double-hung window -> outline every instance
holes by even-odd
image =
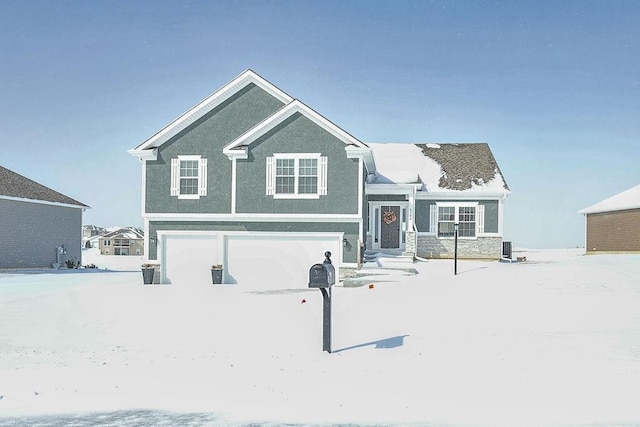
[[[171,196],[176,196],[180,199],[196,199],[207,195],[207,159],[197,155],[184,155],[171,159]]]
[[[272,157],[268,157],[266,161],[266,194],[271,195],[275,198],[317,198],[321,195],[327,195],[327,158],[315,153],[277,153]]]
[[[435,234],[440,238],[451,238],[455,236],[455,224],[458,224],[458,236],[465,238],[476,238],[478,234],[484,233],[484,206],[476,203],[459,203],[457,204],[439,203],[436,205],[432,205],[430,212],[430,232]]]

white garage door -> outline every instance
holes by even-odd
[[[162,235],[162,263],[164,267],[164,274],[163,283],[184,286],[190,286],[211,285],[211,265],[218,263],[218,240],[216,235],[168,235]]]
[[[230,235],[226,237],[226,251],[225,274],[227,283],[235,283],[251,289],[296,289],[308,287],[308,271],[313,264],[324,262],[324,251],[331,251],[337,278],[340,257],[341,239],[340,235],[327,235],[323,236],[301,235],[289,236],[285,234],[268,233],[258,234],[251,234],[243,235]]]

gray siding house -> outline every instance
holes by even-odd
[[[60,261],[72,260],[81,261],[82,219],[82,213],[88,206],[12,171],[0,166],[0,250],[3,254],[0,258],[0,268],[30,268],[51,267],[58,259],[58,252],[61,247]]]
[[[129,152],[141,160],[143,170],[142,213],[144,219],[146,256],[161,267],[161,283],[211,283],[210,269],[211,265],[223,265],[223,282],[267,287],[298,288],[307,287],[309,266],[323,260],[324,251],[329,250],[338,276],[341,267],[357,267],[360,246],[373,250],[397,250],[417,255],[437,257],[450,256],[452,222],[460,222],[467,244],[463,254],[480,258],[499,258],[501,254],[502,211],[503,201],[509,191],[487,145],[466,144],[458,151],[439,145],[438,156],[430,157],[430,145],[398,144],[366,144],[337,126],[300,101],[291,97],[249,69]],[[439,181],[443,174],[454,177],[463,163],[467,167],[453,184]],[[400,165],[406,173],[409,162],[415,166],[409,174],[397,173]],[[405,153],[399,163],[393,161],[395,151]],[[473,166],[488,161],[489,165],[475,172]],[[456,164],[456,152],[462,156]]]

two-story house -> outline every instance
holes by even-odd
[[[341,267],[356,267],[361,246],[374,250],[393,249],[423,256],[450,256],[453,224],[459,224],[461,236],[468,241],[461,255],[483,258],[500,258],[501,252],[502,202],[509,191],[487,145],[461,144],[423,145],[409,144],[366,144],[248,69],[128,153],[141,159],[143,171],[142,209],[148,258],[161,264],[161,282],[180,284],[211,283],[209,267],[218,263],[224,267],[224,282],[283,288],[307,287],[309,266],[323,260],[324,251],[331,251],[337,276]],[[473,165],[486,162],[487,166],[476,172]],[[400,152],[404,153],[404,159],[393,157]]]

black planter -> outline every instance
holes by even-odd
[[[155,270],[154,268],[142,268],[143,282],[145,285],[154,283],[153,282],[153,281]]]
[[[214,268],[216,269],[211,269],[212,279],[212,283],[215,284],[222,284],[222,277],[223,269],[221,268]]]

